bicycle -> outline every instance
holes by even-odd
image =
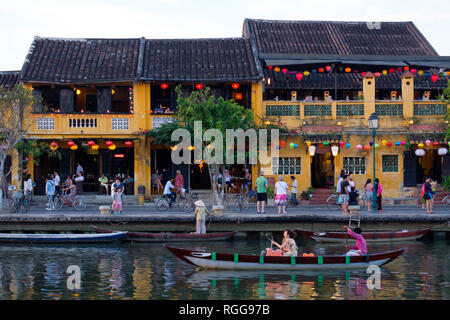
[[[329,196],[326,201],[327,202],[327,206],[330,211],[337,210],[341,210],[341,204],[339,201],[339,196],[336,194],[332,194],[334,195]]]
[[[234,202],[234,206],[233,208],[235,212],[247,212],[249,208],[249,203],[247,199],[245,199],[244,194],[241,192],[237,195],[238,199]]]
[[[183,204],[183,211],[187,213],[189,212],[193,212],[195,209],[195,203],[198,199],[198,194],[193,192],[190,192],[188,196],[181,201],[180,200],[180,205]]]
[[[23,194],[22,192],[17,191],[14,195],[13,197],[9,197],[9,212],[14,213],[20,213],[18,212],[24,213],[28,212],[30,208],[30,203]]]
[[[447,207],[450,207],[450,194],[448,195],[446,195],[442,200],[443,205]]]
[[[169,199],[168,195],[162,195],[164,196],[160,198],[156,201],[155,205],[158,211],[166,211],[175,207],[177,201],[176,195],[171,207],[169,204],[170,204],[170,197]],[[181,198],[179,202],[178,200],[178,208],[181,212],[182,211],[184,210],[183,206],[185,205],[185,199]]]
[[[54,208],[56,210],[61,210],[64,204],[70,207],[74,207],[76,210],[80,211],[86,209],[86,205],[85,198],[84,196],[80,195],[75,196],[73,199],[68,197],[67,198],[67,194],[61,193],[62,194],[57,194],[53,200]]]

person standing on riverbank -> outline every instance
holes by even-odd
[[[382,208],[382,184],[380,183],[378,178],[376,178],[375,181],[375,185],[377,196],[377,202],[378,206],[377,209],[379,212],[383,212],[384,211]],[[373,192],[373,187],[371,191]]]
[[[122,210],[122,194],[123,192],[121,187],[118,187],[114,193],[113,208],[113,213],[116,214],[120,214]]]
[[[61,179],[58,173],[59,172],[54,171],[53,175],[54,177],[55,190],[55,194],[60,195],[61,193]]]
[[[257,213],[261,213],[261,214],[265,213],[264,209],[265,207],[265,203],[267,200],[267,194],[268,182],[266,178],[264,176],[264,172],[260,170],[260,175],[256,180],[257,201]]]
[[[194,212],[196,220],[196,234],[205,234],[206,232],[206,224],[205,226],[206,220],[206,215],[211,215],[211,213],[207,210],[203,201],[199,200],[195,202],[196,207]]]
[[[285,213],[286,213],[287,193],[288,185],[283,180],[283,176],[279,176],[279,180],[275,185],[275,203],[278,207],[278,214]]]
[[[432,214],[432,201],[433,197],[432,192],[432,187],[430,181],[431,181],[430,177],[427,177],[424,184],[424,191],[423,200],[424,198],[426,202],[426,206],[427,214]]]
[[[48,198],[48,205],[47,210],[54,210],[54,203],[53,198],[55,194],[55,185],[53,180],[53,176],[49,174],[47,177],[46,182],[45,192]]]
[[[298,183],[296,179],[295,180],[295,176],[290,176],[292,184],[290,185],[291,189],[291,201],[293,206],[297,206],[298,204],[297,197],[297,193]]]

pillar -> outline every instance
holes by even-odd
[[[409,119],[414,117],[414,75],[409,71],[404,74],[403,75],[401,81],[402,89],[403,111],[403,115],[404,119]]]
[[[375,77],[373,73],[369,72],[368,72],[364,75],[363,80],[363,84],[364,106],[364,112],[365,124],[368,124],[368,120],[371,114],[375,112]]]

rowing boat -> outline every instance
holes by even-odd
[[[0,233],[0,242],[17,243],[96,243],[109,242],[121,239],[125,236],[127,232],[116,232],[112,233],[83,234],[29,234],[7,233]]]
[[[338,256],[334,255],[326,256],[304,257],[276,256],[269,256],[232,254],[200,251],[172,247],[164,245],[167,249],[180,259],[195,266],[206,269],[237,270],[283,270],[291,271],[314,270],[341,270],[366,268],[371,265],[375,265],[379,266],[384,265],[392,261],[402,253],[404,249],[375,253],[364,256]]]
[[[429,227],[428,229],[410,230],[393,231],[379,232],[362,232],[362,235],[367,242],[381,242],[404,241],[408,241],[415,240],[427,234],[431,230]],[[296,232],[303,235],[307,238],[312,239],[318,242],[344,242],[348,240],[355,240],[346,232],[318,232],[302,230],[303,229],[297,229]]]
[[[163,233],[135,232],[127,231],[127,233],[123,240],[141,242],[169,242],[198,241],[218,241],[225,240],[229,239],[234,236],[236,232],[204,233],[206,234],[184,233],[169,233],[171,232]],[[91,226],[96,232],[106,233],[117,232],[112,230],[104,229],[93,226]]]

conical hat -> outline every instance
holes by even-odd
[[[199,207],[204,207],[205,205],[203,201],[201,200],[199,200],[195,202],[195,205]]]

